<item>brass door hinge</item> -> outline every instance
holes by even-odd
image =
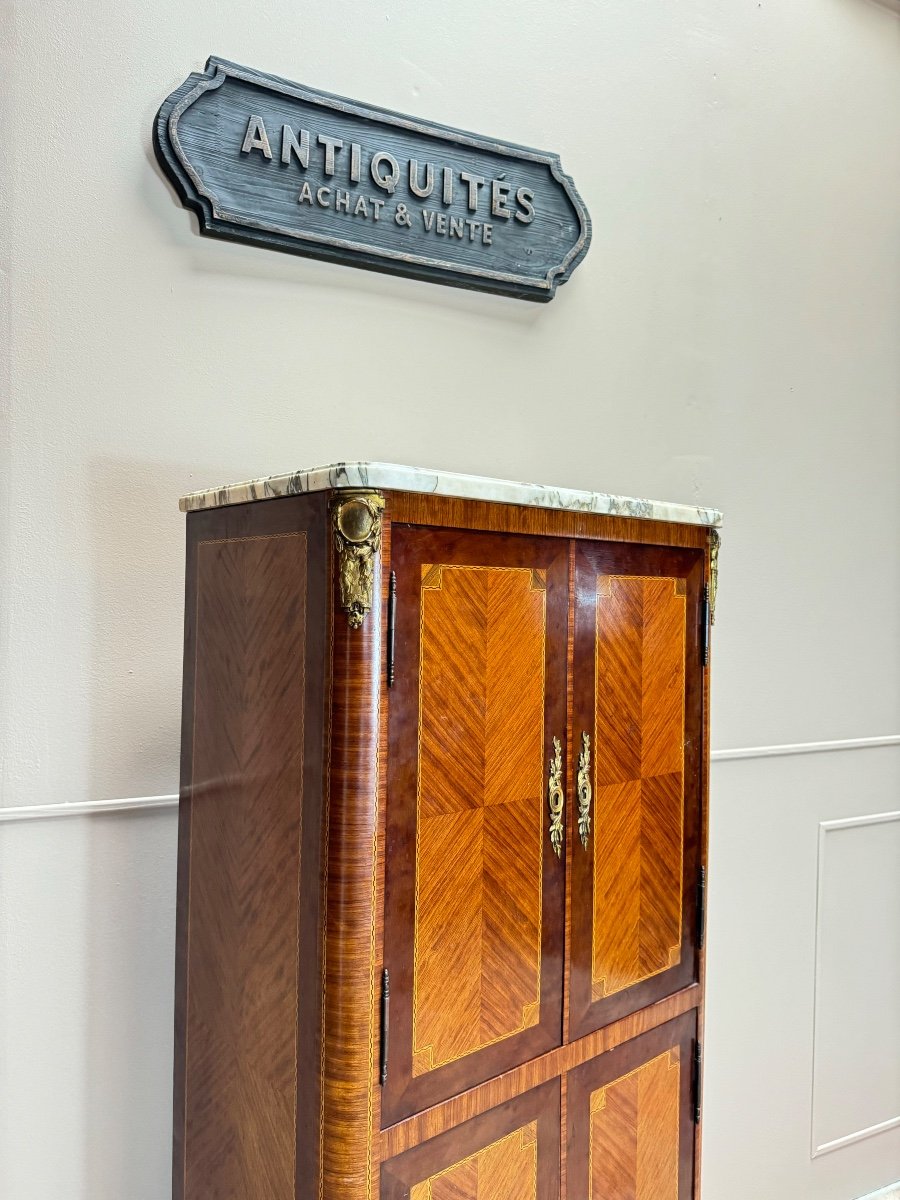
[[[697,941],[698,949],[703,949],[705,941],[706,911],[706,866],[701,866],[698,879],[697,898]]]
[[[705,667],[709,665],[711,612],[710,595],[710,586],[707,582],[703,588],[700,606],[700,657],[701,665]]]
[[[396,572],[391,569],[389,579],[387,624],[387,660],[386,664],[387,678],[387,687],[393,687],[395,674],[395,625],[397,587]]]
[[[389,1035],[390,985],[389,972],[386,967],[382,972],[381,995],[381,1005],[380,1058],[379,1075],[381,1087],[386,1085],[388,1069]]]
[[[694,1123],[699,1124],[701,1119],[702,1105],[702,1046],[698,1039],[695,1043],[693,1061],[692,1096],[692,1114]]]

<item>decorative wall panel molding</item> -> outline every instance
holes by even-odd
[[[716,750],[711,751],[711,761],[735,761],[739,760],[856,750],[900,746],[900,734],[848,739],[839,739],[835,740]]]
[[[67,803],[59,803],[43,805],[30,805],[0,808],[0,823],[77,816],[139,811],[176,807],[178,803],[178,794]]]
[[[900,1036],[895,1017],[900,1008],[900,950],[896,931],[900,915],[900,811],[890,811],[820,823],[818,852],[811,1152],[813,1159],[900,1126],[900,1080],[892,1066],[900,1057]]]
[[[157,796],[120,798],[108,800],[8,807],[0,807],[0,822],[54,818],[178,806],[178,794],[165,794]],[[716,750],[711,751],[711,761],[722,762],[803,754],[810,754],[900,746],[900,734],[865,738]]]

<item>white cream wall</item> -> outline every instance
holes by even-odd
[[[714,746],[725,749],[900,734],[900,347],[900,5],[866,0],[576,2],[399,0],[287,3],[8,0],[2,12],[3,171],[4,432],[2,802],[7,808],[172,794],[177,786],[183,524],[174,501],[189,488],[343,458],[375,458],[717,505],[727,511],[715,667]],[[559,151],[594,216],[594,243],[584,264],[548,308],[463,293],[199,239],[154,166],[149,133],[158,102],[211,52],[357,98]],[[7,1200],[167,1200],[174,816],[163,812],[0,822],[0,1194]],[[900,808],[898,746],[715,764],[705,1200],[847,1200],[900,1178],[898,1128],[810,1160],[818,822]],[[892,1089],[879,1064],[900,1052],[872,1044],[840,1120],[854,1124],[853,1090]],[[874,962],[900,944],[900,913],[882,913],[867,937]]]

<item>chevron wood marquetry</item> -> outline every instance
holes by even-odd
[[[681,953],[685,696],[686,597],[684,579],[603,575],[597,580],[594,903],[593,942],[593,998],[612,994],[677,964]]]
[[[590,1200],[678,1200],[680,1145],[680,1048],[667,1051],[626,1075],[596,1090],[590,1097],[589,1166]]]
[[[415,1186],[410,1190],[410,1200],[537,1200],[537,1122],[531,1122],[528,1126],[514,1132]]]
[[[704,592],[716,539],[702,526],[456,498],[330,486],[319,491],[211,507],[188,514],[176,959],[173,1200],[700,1200],[697,1169],[704,956],[699,905],[705,864],[708,680],[699,648],[707,646]]]
[[[696,1016],[689,1012],[572,1070],[569,1075],[567,1111],[568,1196],[581,1200],[689,1200],[694,1184],[691,1059],[696,1031]]]
[[[413,1023],[415,1076],[537,1024],[540,992],[544,743],[544,671],[546,632],[546,580],[541,570],[427,565],[422,566],[419,753]]]

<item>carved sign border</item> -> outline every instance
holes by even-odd
[[[400,274],[461,287],[492,291],[543,302],[552,299],[558,284],[566,281],[587,252],[591,238],[591,218],[570,176],[563,172],[559,155],[484,137],[308,87],[210,55],[205,74],[194,73],[161,104],[154,126],[154,146],[159,160],[185,205],[197,213],[202,233],[252,243],[375,270]],[[562,261],[549,267],[544,277],[522,275],[381,247],[271,223],[221,209],[187,158],[179,139],[178,123],[190,107],[206,92],[220,88],[229,77],[315,105],[373,122],[390,125],[456,145],[546,165],[572,205],[580,226],[579,236]]]

